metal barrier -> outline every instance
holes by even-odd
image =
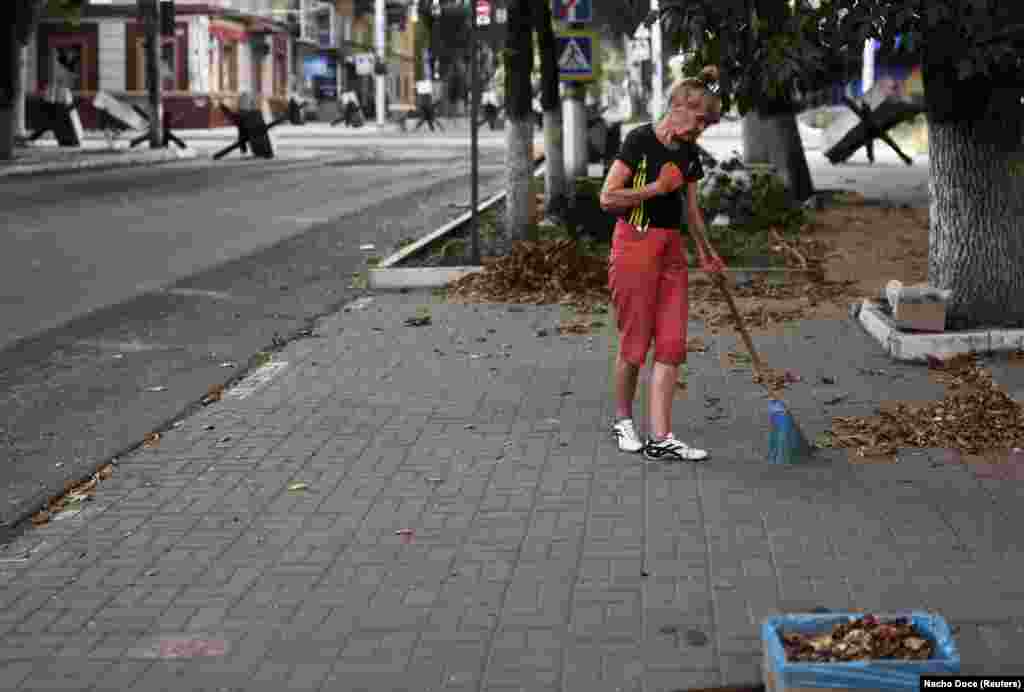
[[[78,113],[76,99],[66,87],[49,89],[46,97],[33,101],[31,105],[35,106],[36,110],[35,116],[40,122],[40,127],[29,136],[27,141],[35,141],[48,132],[52,132],[60,147],[80,147],[84,134]]]
[[[232,111],[222,103],[218,105],[226,116],[238,128],[238,138],[233,144],[215,153],[213,159],[218,160],[237,149],[244,155],[250,146],[254,156],[267,159],[274,158],[273,147],[268,134],[270,129],[290,119],[288,114],[276,119],[267,125],[260,110]]]

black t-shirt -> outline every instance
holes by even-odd
[[[675,162],[688,182],[695,182],[704,176],[697,146],[690,142],[681,142],[679,149],[670,150],[657,139],[652,123],[631,130],[627,136],[617,157],[631,169],[632,175],[626,183],[626,189],[639,189],[657,180],[661,167],[668,162]],[[624,219],[635,226],[643,227],[648,225],[661,228],[680,229],[682,224],[684,186],[680,191],[651,198],[625,214]]]

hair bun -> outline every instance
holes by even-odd
[[[702,69],[699,75],[700,80],[706,83],[711,83],[719,81],[720,73],[718,67],[714,65],[708,65]]]

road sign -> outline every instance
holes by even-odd
[[[486,26],[490,24],[491,20],[491,6],[488,0],[477,0],[476,5],[476,21],[478,26]]]
[[[560,21],[572,23],[587,23],[593,21],[592,0],[552,0],[553,4],[553,13],[555,21]]]
[[[596,33],[587,31],[567,31],[559,33],[556,37],[559,77],[562,81],[589,81],[593,80],[594,66],[596,58]]]

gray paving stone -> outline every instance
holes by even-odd
[[[939,464],[940,453],[901,454],[898,465],[856,465],[824,452],[812,467],[772,467],[765,463],[768,430],[764,397],[743,373],[723,372],[716,357],[692,358],[689,388],[676,404],[676,431],[715,453],[706,464],[648,464],[617,451],[606,428],[614,404],[608,378],[611,343],[601,334],[588,353],[585,339],[537,339],[533,329],[557,325],[558,309],[434,305],[434,329],[408,330],[400,324],[422,297],[380,294],[373,310],[342,313],[320,321],[329,338],[295,342],[279,356],[291,364],[285,375],[247,400],[224,398],[166,434],[159,447],[122,458],[116,476],[98,490],[95,515],[34,528],[7,550],[42,548],[21,568],[0,567],[0,664],[16,690],[38,687],[37,671],[73,666],[79,656],[95,664],[96,689],[549,690],[673,690],[758,681],[760,620],[772,614],[826,607],[867,609],[930,607],[957,623],[965,671],[1015,670],[1005,659],[1023,645],[1024,589],[1019,588],[1019,503],[1012,488],[975,478],[966,465]],[[929,398],[942,393],[920,368],[891,365],[858,330],[836,323],[805,323],[797,333],[757,338],[769,363],[797,363],[808,381],[829,373],[849,399],[842,407],[823,408],[821,387],[794,385],[791,406],[808,433],[828,426],[831,415],[870,415],[879,400]],[[230,644],[227,656],[175,661],[140,657],[158,637],[219,636]],[[704,395],[718,396],[725,419],[706,422]],[[469,359],[470,353],[496,354],[503,343],[513,357]],[[714,349],[732,348],[734,336],[709,337]],[[860,375],[860,367],[881,368],[898,377]],[[295,479],[309,484],[304,492],[285,489]],[[388,349],[371,348],[383,335],[390,339]]]

